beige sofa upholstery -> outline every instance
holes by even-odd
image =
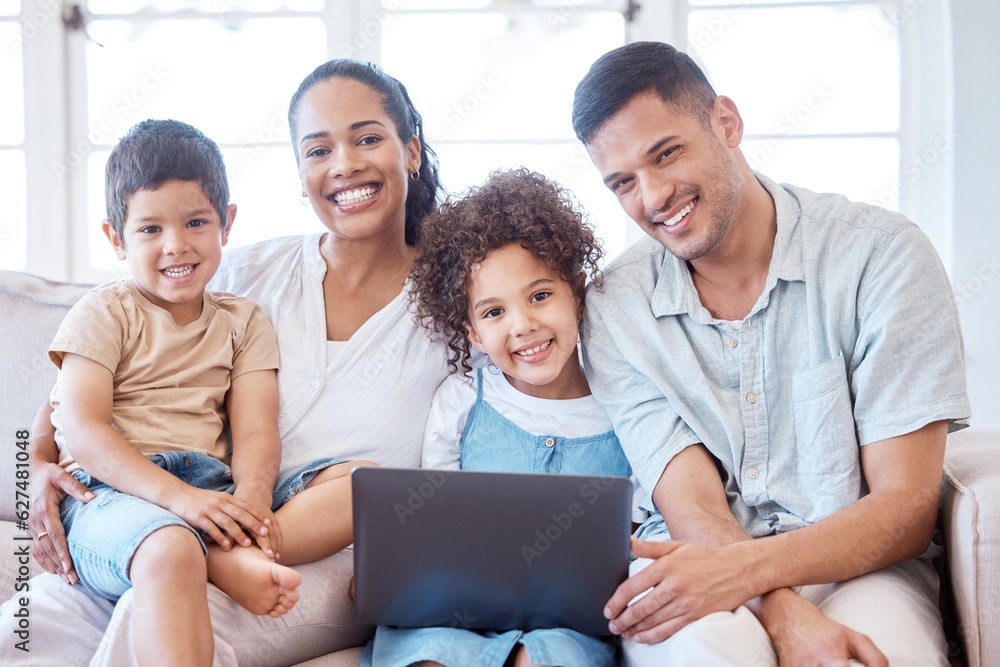
[[[953,641],[957,657],[972,667],[1000,664],[1000,430],[971,428],[950,437],[942,489],[941,516],[947,551],[947,571],[954,594],[955,630]],[[17,432],[29,430],[35,411],[55,381],[55,370],[44,353],[64,313],[90,286],[60,284],[19,273],[0,271],[0,439],[0,543],[0,599],[12,598],[21,565],[13,554],[18,546],[31,543],[15,539],[26,534],[14,524],[19,456]],[[306,629],[260,632],[248,622],[225,637],[235,650],[221,659],[217,652],[217,664],[237,660],[242,664],[281,665],[299,663],[313,667],[327,667],[356,664],[360,649],[329,642],[328,638],[346,629],[329,621],[329,607],[300,605],[317,618],[298,619]],[[341,553],[339,562],[315,564],[315,570],[304,573],[305,581],[321,590],[324,580],[324,567],[349,567],[349,558]],[[121,641],[116,645],[100,647],[105,656],[101,664],[122,664],[130,647]],[[128,613],[115,613],[111,623],[128,630]],[[350,627],[346,634],[364,640],[366,629]],[[72,664],[87,664],[90,656],[78,655]],[[41,570],[32,562],[29,573],[35,575]],[[213,598],[212,605],[224,605],[223,600]],[[321,652],[325,655],[301,663]]]

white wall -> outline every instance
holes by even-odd
[[[1000,24],[1000,4],[992,0],[952,0],[954,92],[955,147],[954,151],[953,248],[952,278],[959,304],[966,345],[968,379],[975,425],[1000,425],[1000,399],[997,392],[1000,379],[1000,353],[996,350],[1000,339],[1000,216],[997,203],[1000,192],[1000,124],[997,119],[1000,108],[1000,42],[996,35],[996,26]]]

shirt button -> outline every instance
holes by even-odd
[[[748,474],[751,479],[757,479],[759,476],[759,471],[755,468],[751,468],[748,470]]]
[[[551,437],[550,437],[545,440],[545,443],[546,447],[553,447],[555,443],[555,439]]]
[[[756,394],[752,393],[748,393],[746,397],[747,402],[751,404],[755,404],[757,400]]]
[[[314,389],[319,388],[320,384],[321,383],[317,380],[315,380],[311,383],[311,387]]]
[[[735,348],[738,344],[738,340],[734,338],[729,338],[728,340],[728,344],[731,348]]]

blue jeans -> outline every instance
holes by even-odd
[[[129,566],[138,547],[152,532],[167,526],[180,526],[192,531],[205,551],[205,546],[200,533],[179,517],[154,503],[120,492],[80,469],[72,474],[97,496],[88,503],[81,503],[68,495],[61,503],[61,518],[66,531],[69,550],[81,583],[90,593],[116,602],[130,587]],[[200,452],[170,451],[148,457],[152,462],[191,486],[201,489],[231,493],[235,491],[230,467],[223,462]],[[272,511],[276,510],[302,490],[322,470],[341,461],[331,458],[324,458],[280,474],[274,488]]]

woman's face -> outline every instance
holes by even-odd
[[[383,235],[404,237],[405,211],[409,174],[419,168],[420,144],[416,137],[405,143],[399,138],[396,126],[384,110],[380,96],[365,84],[349,78],[334,78],[317,84],[303,96],[298,112],[297,135],[294,139],[299,156],[299,174],[304,189],[318,217],[332,233],[342,238],[361,239]]]

